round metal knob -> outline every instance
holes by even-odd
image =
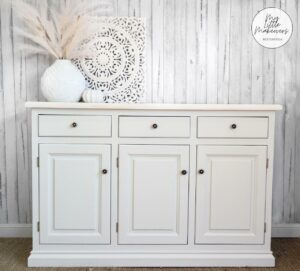
[[[186,170],[182,170],[181,173],[182,175],[186,175],[187,173],[187,171]]]
[[[74,122],[70,125],[75,128],[76,127],[79,125],[75,122]]]
[[[108,170],[107,172],[107,169],[103,169],[102,172],[103,174],[107,174]]]
[[[232,124],[231,127],[232,129],[236,129],[237,127],[237,125],[236,124]]]
[[[198,174],[204,174],[204,170],[202,169],[201,168],[198,172],[200,173]]]
[[[158,125],[157,124],[153,124],[152,127],[154,129],[158,128]]]

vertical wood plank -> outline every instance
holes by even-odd
[[[231,8],[230,1],[219,1],[219,28],[218,41],[219,45],[218,52],[218,93],[217,102],[223,104],[227,104],[229,101],[229,83],[230,53],[230,34]]]
[[[128,16],[129,14],[129,0],[117,0],[117,15],[122,17],[123,16]]]
[[[186,39],[187,46],[186,67],[186,87],[187,103],[195,103],[196,97],[196,90],[197,92],[196,83],[196,79],[197,75],[196,70],[196,56],[197,36],[196,25],[197,21],[196,14],[196,4],[197,0],[187,0],[187,14],[186,18],[187,22]]]
[[[3,69],[2,54],[2,39],[1,26],[0,27],[0,91],[2,94],[3,96]],[[4,4],[2,3],[0,3],[0,10]],[[1,25],[1,20],[0,19],[0,23]]]
[[[186,103],[186,0],[174,0],[175,4],[175,62],[175,77],[174,79],[175,103]]]
[[[274,87],[275,81],[275,77],[274,79],[275,71],[275,51],[271,49],[264,48],[263,51],[263,72],[262,89],[263,103],[268,104],[273,104],[274,102],[274,93],[275,85]]]
[[[105,16],[117,16],[117,1],[119,0],[109,0],[110,6],[111,4],[111,9],[106,10],[104,14],[102,15]],[[50,1],[49,5],[50,4],[51,7],[51,2],[53,1]],[[94,0],[92,1],[96,1],[98,0]]]
[[[4,95],[3,91],[0,91],[0,143],[1,141],[0,148],[0,224],[8,223],[7,222],[8,215],[7,204],[7,187],[6,168],[6,163],[5,156],[6,152],[5,143],[5,129],[4,122],[5,124],[4,105]]]
[[[163,27],[164,15],[164,9],[163,0],[152,0],[152,42],[153,40],[152,49],[152,101],[155,103],[163,103],[164,97],[164,80],[163,76],[164,64],[163,54],[164,48],[164,31]]]
[[[141,17],[147,18],[146,19],[146,56],[145,87],[145,94],[144,101],[148,102],[152,102],[152,0],[141,0],[140,7],[141,5]]]
[[[263,51],[263,78],[262,85],[263,99],[263,103],[270,104],[270,103],[274,103],[274,93],[275,85],[274,87],[275,80],[274,76],[275,62],[275,50],[266,48],[264,48]],[[272,0],[265,0],[264,8],[265,7],[274,7],[276,1]]]
[[[174,82],[175,72],[174,68],[175,62],[175,0],[164,0],[164,25],[163,23],[164,30],[164,42],[163,51],[164,61],[163,59],[164,65],[163,73],[164,83],[164,103],[174,103],[175,99],[175,87]]]
[[[0,197],[0,224],[3,223],[7,223],[7,215],[8,217],[7,208],[7,196],[6,192],[7,188],[6,186],[7,182],[6,175],[6,166],[5,153],[6,155],[5,146],[5,126],[4,103],[3,80],[3,76],[2,46],[2,39],[1,26],[0,28],[0,143]],[[0,3],[0,9],[2,8],[3,4]],[[1,25],[1,21],[0,19],[0,23]]]
[[[3,99],[5,119],[5,145],[6,165],[7,187],[7,197],[8,223],[19,223],[18,195],[18,177],[16,169],[17,160],[16,137],[15,95],[14,90],[14,77],[13,54],[11,26],[10,24],[11,20],[11,9],[9,4],[2,5],[1,12],[2,56],[3,70]]]
[[[295,60],[297,45],[297,34],[294,33],[288,43],[284,46],[285,52],[285,64],[282,70],[284,74],[285,80],[284,88],[285,92],[285,109],[286,107],[285,116],[285,142],[284,165],[284,222],[289,223],[294,223],[294,215],[295,179],[295,134],[296,130],[295,123],[295,104],[297,93],[295,78],[297,77],[296,70],[296,64]],[[297,20],[297,10],[296,1],[286,1],[282,7],[282,9],[286,11],[295,23]]]
[[[240,103],[241,99],[241,93],[240,89],[241,85],[241,31],[242,33],[241,24],[241,1],[237,0],[231,0],[231,16],[230,39],[230,78],[229,99],[229,103],[234,103],[232,104]]]
[[[241,56],[240,61],[241,75],[240,90],[241,94],[240,103],[247,104],[251,103],[252,79],[252,39],[253,39],[251,31],[252,17],[252,13],[250,12],[252,9],[252,0],[246,0],[241,7]]]
[[[262,75],[263,77],[262,70],[262,69],[263,47],[257,43],[253,38],[252,40],[252,73],[251,71],[252,77],[252,83],[251,102],[253,103],[260,104],[263,102],[262,93]],[[259,0],[253,0],[252,5],[252,15],[253,19],[254,17],[259,11],[263,9],[263,1]]]
[[[15,168],[18,177],[17,179],[18,197],[19,223],[29,223],[30,221],[29,189],[29,181],[28,177],[29,167],[29,163],[28,156],[29,150],[27,147],[28,140],[27,135],[27,127],[26,110],[24,106],[24,102],[26,101],[26,79],[23,73],[25,69],[25,62],[20,50],[17,46],[20,42],[25,40],[21,37],[13,32],[13,50],[14,78],[15,100],[15,119],[16,123],[15,130],[17,140],[16,141],[16,152],[17,162]],[[12,16],[12,20],[13,26],[20,26],[23,22],[18,19],[13,13]]]
[[[219,42],[218,44],[219,20],[219,0],[209,0],[208,3],[207,35],[207,81],[207,103],[217,103],[218,83],[217,76],[218,78],[218,48]]]
[[[140,1],[141,0],[129,0],[128,7],[128,15],[131,16],[136,17],[140,17],[141,12]]]
[[[300,76],[296,76],[296,81],[297,95],[295,103],[295,126],[296,124],[295,133],[295,141],[296,145],[295,150],[295,190],[294,196],[295,204],[295,223],[300,223],[300,168],[300,143],[299,145],[300,139],[300,95],[299,91],[300,87]],[[300,26],[299,28],[300,5],[298,1],[297,14],[297,19],[298,25],[297,23],[298,28],[294,29],[294,34],[297,34],[297,39],[296,43],[299,44],[300,42]],[[296,57],[296,74],[299,75],[300,71],[300,47],[298,44],[297,48]],[[295,23],[294,26],[295,28]]]
[[[285,58],[285,46],[280,48],[276,49],[275,54],[276,67],[275,71],[274,94],[275,103],[283,105],[283,110],[276,113],[276,122],[274,158],[274,167],[275,171],[273,177],[273,213],[272,215],[273,223],[283,223],[284,211],[284,188],[283,183],[284,173],[283,169],[284,161],[284,150],[285,146],[284,142],[285,138],[284,132],[285,128],[284,118],[285,112],[285,99],[284,78],[282,70],[284,67],[286,59]],[[276,7],[280,8],[281,4],[280,0],[276,0],[275,5]]]
[[[207,61],[207,14],[208,10],[207,9],[207,4],[208,0],[198,0],[196,3],[196,15],[197,19],[196,26],[196,42],[197,46],[196,47],[196,90],[197,88],[196,97],[196,103],[206,103],[207,99],[207,65],[206,67]]]

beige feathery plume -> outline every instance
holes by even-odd
[[[12,8],[14,13],[25,23],[21,26],[15,26],[14,31],[19,35],[32,41],[32,45],[20,44],[17,46],[29,54],[50,54],[59,59],[71,59],[77,57],[84,57],[87,52],[81,45],[84,40],[92,36],[97,30],[98,26],[91,23],[89,14],[104,14],[111,13],[113,9],[110,0],[92,1],[88,0],[82,1],[67,0],[63,1],[59,8],[53,8],[49,9],[45,1],[41,1],[38,7],[33,6],[21,0],[12,0]]]

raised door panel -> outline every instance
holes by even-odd
[[[189,164],[189,146],[183,146],[141,145],[121,145],[119,148],[120,161],[119,182],[119,244],[187,244],[187,239],[188,200]],[[186,169],[186,174],[182,173]]]
[[[250,243],[257,244],[264,244],[264,238],[265,195],[266,175],[266,159],[267,147],[263,146],[198,146],[197,154],[198,174],[196,192],[196,229],[195,242],[201,244],[246,244]]]
[[[40,144],[40,151],[40,243],[75,244],[110,244],[110,145],[104,145],[51,144]],[[105,168],[107,172],[103,171]]]

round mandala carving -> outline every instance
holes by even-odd
[[[104,95],[104,102],[139,102],[144,93],[144,69],[145,31],[144,21],[140,18],[114,18],[104,17],[99,20],[100,29],[98,33],[84,42],[83,46],[89,50],[92,57],[81,59],[75,59],[74,62],[79,69],[84,75],[89,88],[95,90],[102,91]]]

